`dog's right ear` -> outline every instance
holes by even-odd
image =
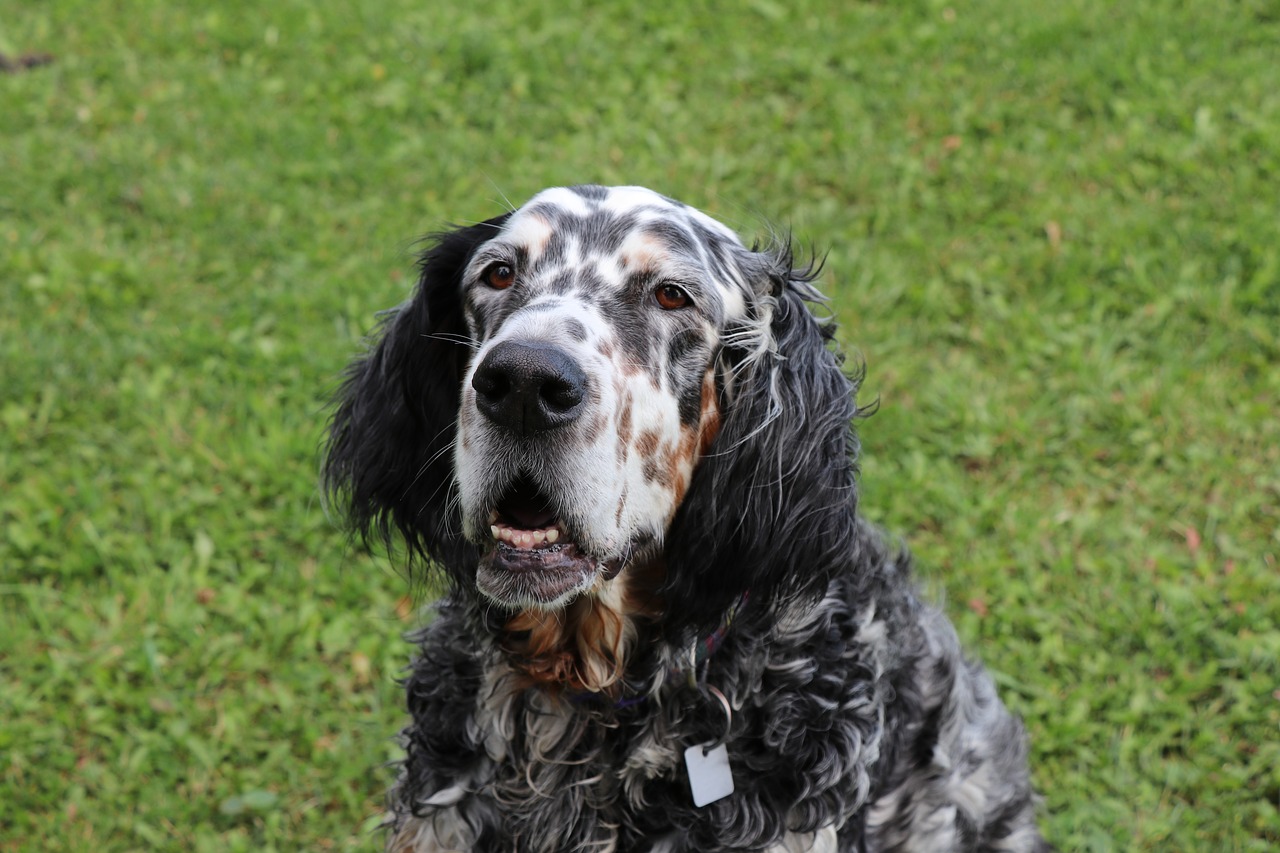
[[[385,314],[371,349],[351,365],[336,396],[336,410],[331,421],[322,472],[324,490],[351,530],[367,542],[375,537],[390,549],[398,530],[413,557],[427,557],[452,575],[473,569],[478,553],[462,537],[453,466],[453,445],[460,402],[460,385],[473,348],[462,310],[462,273],[478,246],[493,238],[510,213],[482,223],[435,235],[434,244],[421,256],[419,281],[411,300]]]

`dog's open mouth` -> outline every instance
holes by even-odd
[[[541,492],[531,480],[521,477],[504,494],[490,515],[490,531],[495,541],[513,548],[526,550],[543,549],[558,543],[568,544],[568,537],[548,497]]]
[[[558,604],[589,587],[595,576],[599,561],[582,552],[549,499],[528,477],[521,477],[505,491],[490,514],[489,520],[493,546],[481,558],[476,580],[480,590],[496,600],[514,605],[541,604],[552,606]]]

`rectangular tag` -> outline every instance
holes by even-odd
[[[687,748],[684,753],[694,805],[701,807],[726,797],[734,792],[734,783],[728,757],[727,747],[723,744],[711,749],[700,745]]]

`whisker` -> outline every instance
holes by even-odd
[[[515,205],[511,201],[492,178],[486,175],[486,179],[497,193],[498,193],[502,201],[506,206],[509,212],[515,213],[517,209]]]
[[[449,333],[423,333],[421,337],[448,343],[459,344],[467,347],[473,350],[479,350],[480,343],[474,339],[466,336]]]

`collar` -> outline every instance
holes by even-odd
[[[706,637],[695,640],[686,655],[668,668],[667,681],[673,680],[684,674],[689,687],[697,687],[699,671],[705,669],[704,664],[708,661],[723,642],[736,618],[745,607],[749,599],[748,589],[726,610],[718,627]]]

